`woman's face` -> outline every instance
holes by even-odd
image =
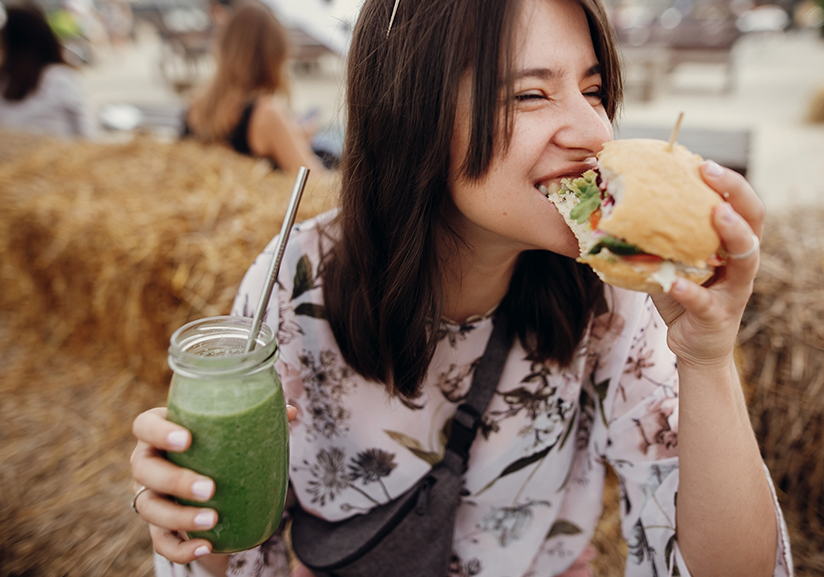
[[[501,135],[488,172],[478,181],[467,180],[458,172],[468,149],[471,117],[470,73],[466,74],[461,83],[451,154],[450,193],[456,210],[451,223],[476,251],[487,247],[515,251],[544,249],[572,257],[578,256],[577,241],[558,212],[537,188],[565,177],[578,175],[594,165],[594,156],[612,136],[611,125],[601,101],[602,81],[585,14],[573,0],[524,0],[516,25],[514,38],[511,89],[514,100],[512,140],[506,150]]]

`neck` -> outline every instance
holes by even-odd
[[[483,315],[499,304],[507,293],[519,253],[511,250],[500,250],[488,252],[483,252],[461,244],[456,250],[456,254],[444,259],[444,316],[458,323],[463,323],[470,317]]]

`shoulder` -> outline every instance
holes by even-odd
[[[250,147],[255,155],[260,156],[275,157],[278,146],[284,142],[284,138],[288,138],[290,133],[288,111],[271,96],[260,96],[255,101],[249,119],[247,132]]]
[[[336,218],[338,210],[334,209],[297,224],[292,228],[283,259],[283,265],[281,270],[293,271],[310,263],[314,270],[318,270],[325,255],[337,239],[339,232]],[[274,251],[278,236],[271,241],[267,251]],[[290,282],[285,278],[279,278],[280,282],[285,283]]]
[[[273,326],[277,326],[277,318],[280,301],[286,300],[291,301],[307,292],[307,288],[315,288],[320,282],[320,264],[323,255],[329,244],[334,242],[336,236],[334,220],[337,211],[333,210],[297,224],[292,229],[283,256],[277,279],[278,290],[272,293],[270,306],[267,319]],[[259,301],[268,280],[269,269],[276,252],[279,235],[274,237],[247,270],[239,286],[232,309],[232,315],[253,317],[255,303]]]
[[[306,220],[293,226],[284,252],[278,276],[278,283],[282,288],[291,290],[294,276],[299,269],[309,266],[316,271],[325,253],[337,237],[337,228],[335,218],[338,213],[335,209]],[[250,268],[250,272],[254,269],[267,269],[276,251],[280,235],[276,235],[269,243]]]
[[[260,96],[255,100],[250,119],[251,126],[257,126],[263,128],[267,127],[270,128],[281,126],[285,126],[288,118],[288,112],[284,106],[279,103],[271,96]]]

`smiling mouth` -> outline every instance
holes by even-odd
[[[593,166],[582,166],[580,173],[576,170],[566,174],[562,174],[550,179],[539,181],[534,184],[535,189],[539,191],[543,196],[548,197],[553,194],[558,192],[562,187],[562,182],[566,180],[572,180],[580,177],[588,170],[593,168]]]
[[[545,184],[541,183],[535,185],[535,188],[544,196],[548,198],[551,194],[558,192],[561,187],[560,180],[552,180],[549,184]]]

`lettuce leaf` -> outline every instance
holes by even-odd
[[[582,224],[601,206],[601,199],[600,190],[597,184],[597,176],[594,170],[589,170],[580,177],[574,179],[566,180],[562,183],[567,189],[576,194],[579,200],[578,204],[570,210],[570,218],[574,219],[578,224]]]

